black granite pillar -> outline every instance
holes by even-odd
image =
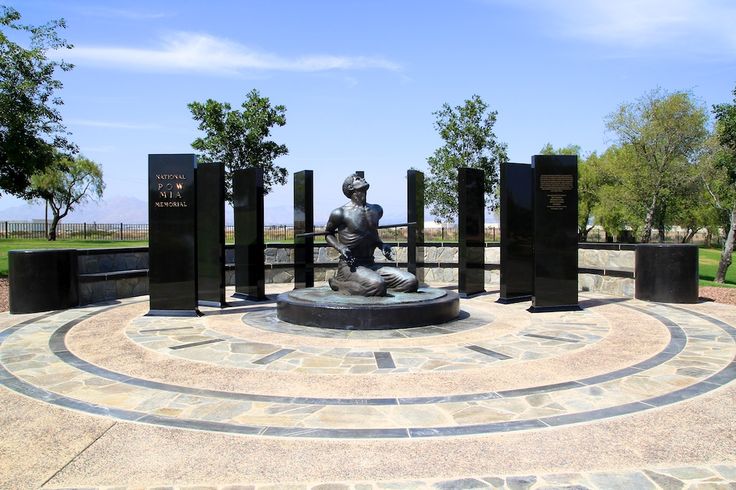
[[[423,282],[424,246],[424,174],[416,170],[407,170],[407,220],[410,224],[415,221],[416,225],[408,225],[407,246],[407,264],[408,272],[416,275],[420,282]]]
[[[196,159],[194,154],[159,154],[149,156],[148,164],[149,178],[149,278],[150,310],[148,315],[169,316],[193,316],[199,314],[197,307],[197,217],[196,194]]]
[[[699,295],[699,250],[696,245],[682,244],[670,244],[658,243],[656,244],[641,244],[636,246],[635,261],[635,298],[646,301],[673,303],[697,303]]]
[[[567,310],[578,309],[578,231],[577,155],[536,155],[531,158],[534,178],[534,285],[531,311]]]
[[[314,232],[314,212],[313,199],[314,195],[313,178],[313,171],[305,170],[295,173],[293,178],[294,186],[294,241],[295,245],[294,258],[295,289],[314,287],[314,237],[298,237],[299,234]]]
[[[233,199],[235,234],[235,281],[236,291],[234,296],[251,300],[261,300],[266,299],[265,293],[264,236],[264,201],[263,170],[255,168],[236,170],[233,175]]]
[[[77,249],[51,249],[49,250],[12,250],[8,252],[9,282],[9,309],[12,314],[34,313],[44,311],[72,308],[79,305],[78,266]]]
[[[531,164],[502,163],[500,170],[500,294],[498,302],[507,303],[530,300],[533,289],[533,215],[532,201],[533,181]]]
[[[198,231],[197,236],[198,258],[198,296],[199,304],[207,306],[226,307],[225,290],[226,285],[225,270],[225,179],[224,165],[220,163],[200,163],[197,168],[197,223]]]
[[[485,229],[484,172],[478,169],[460,168],[458,172],[458,223],[459,253],[458,257],[459,277],[458,291],[462,298],[484,292],[485,264]]]

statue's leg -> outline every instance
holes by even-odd
[[[358,266],[353,272],[347,264],[339,264],[337,273],[329,282],[331,288],[344,294],[362,296],[382,296],[386,294],[387,284],[380,274],[366,267]]]
[[[376,268],[376,272],[381,275],[389,290],[400,292],[416,292],[418,288],[418,281],[415,275],[405,271],[392,267],[385,267]]]

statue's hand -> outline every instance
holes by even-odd
[[[355,262],[355,258],[353,255],[352,251],[347,247],[342,247],[339,252],[340,252],[340,256],[352,267],[353,266]]]
[[[383,243],[382,248],[382,252],[385,257],[389,260],[393,260],[392,251],[393,251],[391,246]]]

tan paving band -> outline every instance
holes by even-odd
[[[460,393],[501,390],[557,383],[623,368],[641,361],[659,352],[667,343],[669,334],[662,324],[644,314],[613,304],[596,306],[596,320],[608,324],[610,330],[600,341],[575,351],[561,350],[551,357],[537,360],[512,360],[516,365],[511,369],[508,361],[486,364],[463,370],[383,374],[376,372],[369,376],[338,376],[322,373],[319,358],[314,359],[314,370],[267,371],[246,363],[239,367],[214,364],[212,354],[205,352],[198,361],[174,357],[167,348],[156,350],[143,348],[124,335],[132,318],[139,318],[146,310],[145,303],[114,309],[91,318],[72,329],[67,340],[69,349],[83,359],[105,368],[139,377],[175,384],[180,384],[224,390],[289,396],[362,397],[446,395]],[[353,350],[403,348],[423,341],[423,346],[435,346],[441,350],[443,346],[468,345],[483,340],[488,343],[504,335],[516,334],[529,325],[530,314],[517,305],[503,306],[478,302],[477,309],[509,310],[509,319],[500,316],[490,325],[468,332],[422,339],[380,340],[312,340],[315,345],[325,342],[325,347],[344,347],[349,344]],[[284,347],[299,348],[304,337],[280,335],[240,326],[239,338],[246,338],[254,344],[266,346],[263,355]],[[166,324],[171,328],[200,322],[207,325],[209,318],[199,319],[170,319]],[[224,333],[219,328],[223,316],[217,316],[213,335]],[[546,314],[554,321],[563,314]],[[100,349],[99,338],[105,338],[105,347]],[[210,338],[197,335],[189,340]],[[199,356],[203,349],[197,349],[192,355]],[[190,337],[182,336],[182,342]]]

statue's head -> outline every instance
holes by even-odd
[[[343,192],[346,197],[351,198],[353,193],[356,189],[368,189],[369,185],[365,179],[359,175],[355,173],[353,173],[344,180],[342,187]]]

